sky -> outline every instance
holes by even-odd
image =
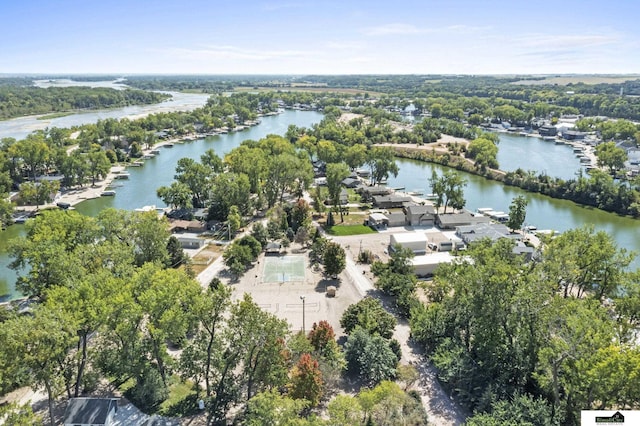
[[[640,73],[640,0],[510,0],[383,0],[315,0],[1,0],[0,5],[0,73],[119,74],[500,74],[617,74]]]

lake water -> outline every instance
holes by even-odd
[[[501,170],[508,171],[514,171],[520,168],[526,171],[533,170],[543,172],[552,177],[558,177],[566,180],[574,178],[581,167],[579,159],[574,155],[572,146],[563,144],[556,144],[552,141],[546,141],[541,138],[523,136],[506,133],[499,133],[500,139],[497,159]]]
[[[141,118],[153,113],[183,111],[191,111],[205,105],[210,95],[206,94],[181,93],[176,92],[164,92],[171,94],[171,98],[158,104],[142,105],[137,105],[104,110],[90,111],[54,118],[38,119],[42,116],[30,116],[0,121],[0,139],[7,137],[12,137],[16,139],[23,139],[31,132],[53,127],[68,128],[85,124],[95,123],[99,120],[110,118],[118,119],[127,118],[133,119]],[[73,82],[65,79],[61,84],[50,84],[46,81],[39,82],[42,87],[49,85],[64,87],[90,85],[94,87],[107,87],[121,89],[123,86],[114,82]]]
[[[115,181],[117,195],[83,202],[75,208],[84,214],[94,215],[104,208],[109,207],[131,210],[147,205],[163,206],[162,201],[156,197],[156,189],[173,181],[177,160],[185,156],[197,159],[208,149],[212,149],[221,157],[247,139],[257,140],[269,134],[284,134],[291,123],[299,127],[307,127],[322,120],[322,114],[315,112],[293,111],[286,110],[283,114],[262,118],[262,123],[245,131],[212,137],[176,145],[172,148],[161,148],[161,154],[145,162],[143,167],[128,169],[131,179],[124,181]],[[536,225],[539,229],[551,229],[562,231],[592,223],[596,229],[605,231],[614,237],[620,247],[640,252],[639,221],[592,209],[583,207],[570,202],[530,193],[473,175],[464,174],[468,182],[465,191],[467,207],[472,210],[482,207],[489,207],[507,212],[512,199],[518,195],[524,195],[528,201],[526,224]],[[580,166],[570,147],[550,143],[537,138],[501,134],[498,159],[503,170],[514,170],[519,167],[528,170],[546,171],[549,175],[565,178],[573,177]],[[428,181],[434,168],[440,174],[444,167],[399,158],[398,163],[400,171],[398,177],[389,179],[389,186],[404,187],[409,191],[420,190],[427,193],[431,192]],[[13,226],[0,234],[0,295],[7,294],[12,298],[16,296],[13,288],[17,275],[7,267],[10,260],[5,251],[7,240],[24,234],[23,226]],[[633,266],[640,267],[637,261]]]
[[[171,148],[160,148],[161,154],[146,161],[143,167],[127,168],[131,179],[115,181],[116,197],[102,197],[77,204],[76,209],[83,214],[95,215],[105,208],[112,207],[120,209],[131,210],[148,205],[165,206],[155,193],[159,186],[168,185],[173,181],[177,162],[180,158],[189,157],[199,161],[201,155],[208,149],[212,149],[221,157],[248,139],[257,140],[272,134],[284,135],[289,125],[293,124],[299,127],[309,127],[322,119],[323,114],[312,111],[287,110],[281,114],[261,118],[261,123],[244,131],[215,136],[175,145]],[[11,299],[19,296],[15,291],[16,273],[7,267],[11,260],[6,252],[7,243],[10,239],[25,235],[24,226],[14,225],[0,232],[0,301]]]

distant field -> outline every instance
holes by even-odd
[[[640,75],[582,75],[552,76],[543,78],[539,80],[523,80],[514,82],[510,84],[525,85],[537,85],[542,84],[555,85],[553,84],[562,85],[566,85],[571,83],[598,84],[603,84],[601,83],[610,84],[621,83],[626,81],[640,79]]]
[[[304,92],[323,93],[321,92],[350,94],[354,95],[367,93],[373,96],[377,96],[381,94],[380,92],[375,92],[366,90],[347,88],[314,87],[260,87],[255,88],[249,87],[236,87],[233,91],[240,92],[272,91],[293,92]]]

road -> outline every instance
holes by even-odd
[[[437,380],[435,368],[423,357],[420,346],[410,340],[410,327],[406,319],[399,317],[396,312],[392,312],[396,317],[398,323],[394,331],[394,338],[400,342],[402,350],[402,363],[412,365],[418,370],[420,377],[416,387],[420,394],[423,405],[428,415],[429,424],[439,426],[458,426],[464,423],[465,417],[461,409],[446,393]],[[375,288],[371,281],[364,272],[364,267],[357,265],[353,259],[349,250],[347,250],[347,265],[345,271],[349,279],[347,281],[352,284],[363,297],[367,295],[375,295]],[[339,237],[334,239],[339,241]]]

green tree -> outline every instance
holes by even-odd
[[[92,186],[96,186],[95,185],[96,180],[100,179],[104,179],[108,174],[111,168],[111,164],[104,151],[100,147],[96,147],[87,154],[88,171],[92,181]]]
[[[187,185],[181,182],[172,182],[170,186],[162,186],[157,189],[156,194],[164,203],[175,209],[188,209],[193,207],[192,205],[193,195]]]
[[[371,175],[372,183],[375,185],[379,184],[388,178],[390,175],[397,176],[399,170],[395,161],[394,152],[390,148],[374,147],[369,152],[367,162],[371,169]]]
[[[467,155],[475,160],[475,164],[482,169],[489,168],[497,169],[499,166],[497,159],[498,147],[493,141],[481,137],[471,141],[468,146]]]
[[[278,425],[283,426],[302,426],[307,423],[300,417],[300,413],[309,405],[307,401],[294,399],[280,394],[275,390],[270,390],[257,394],[247,402],[246,412],[244,416],[244,423],[248,426]]]
[[[521,229],[525,221],[526,217],[526,207],[528,202],[524,196],[521,195],[514,198],[509,208],[509,218],[506,224],[508,228],[509,228],[513,231]]]
[[[605,142],[600,144],[595,147],[595,153],[597,157],[597,163],[599,167],[606,167],[611,174],[615,174],[619,170],[624,168],[624,163],[628,159],[626,151],[622,148],[616,146],[615,142],[611,141],[612,142]]]
[[[342,181],[349,176],[350,173],[348,167],[345,163],[329,163],[326,167],[327,186],[329,193],[329,197],[333,206],[337,209],[340,204],[340,194],[343,186]],[[342,209],[340,209],[341,222],[344,221],[342,213]]]
[[[364,329],[357,327],[349,336],[345,345],[345,357],[349,372],[356,375],[368,385],[374,385],[379,383],[384,380],[389,380],[395,377],[398,360],[397,356],[391,349],[387,341],[379,335],[371,335]]]
[[[387,339],[391,337],[396,324],[395,318],[385,310],[380,301],[371,297],[366,297],[355,304],[350,305],[345,311],[339,323],[348,335],[358,327],[373,335],[377,334]]]
[[[329,277],[336,277],[346,268],[346,255],[344,250],[338,243],[328,242],[325,247],[323,255],[324,274]]]
[[[20,185],[20,197],[26,204],[39,206],[46,203],[51,202],[54,198],[60,187],[60,183],[57,181],[51,181],[43,180],[38,182],[26,182]]]

